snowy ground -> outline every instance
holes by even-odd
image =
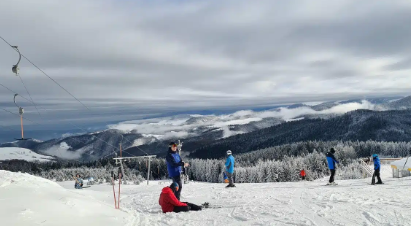
[[[28,149],[22,148],[10,147],[6,147],[8,148],[0,148],[0,160],[15,160],[13,159],[20,160],[24,160],[28,161],[33,162],[33,161],[46,162],[54,160],[54,158],[52,157],[38,154]]]
[[[63,188],[56,183],[45,179],[26,174],[9,172],[0,170],[0,225],[15,226],[33,226],[37,225],[50,226],[61,226],[86,225],[90,226],[111,225],[115,226],[134,225],[127,223],[132,222],[133,216],[122,211],[116,211],[112,206],[107,203],[85,193],[76,192]],[[93,191],[93,195],[99,193]]]
[[[54,218],[60,217],[69,221],[79,215],[81,219],[88,219],[87,226],[120,225],[219,225],[317,225],[321,226],[332,225],[411,225],[411,199],[410,193],[411,178],[395,179],[391,177],[389,166],[385,166],[382,174],[385,185],[371,186],[370,179],[338,181],[338,186],[324,186],[327,181],[278,183],[254,184],[237,184],[237,188],[231,189],[224,188],[225,184],[198,183],[194,182],[183,186],[182,200],[200,204],[207,201],[214,204],[223,205],[221,209],[207,209],[200,212],[181,213],[177,214],[173,213],[163,214],[158,204],[158,200],[161,189],[170,182],[150,182],[150,185],[122,185],[121,210],[114,210],[112,187],[108,185],[95,185],[89,188],[81,190],[75,190],[72,182],[64,182],[59,184],[66,189],[57,186],[52,182],[42,182],[51,188],[45,191],[35,186],[30,189],[24,188],[31,185],[20,184],[22,197],[13,195],[7,203],[2,200],[8,198],[3,189],[12,186],[0,181],[0,218],[11,222],[18,218],[20,223],[28,217],[42,216],[45,223],[40,225],[67,225],[63,220],[56,224],[51,224]],[[40,206],[53,206],[49,215],[42,215]],[[17,193],[15,185],[9,189],[10,194]],[[44,193],[42,198],[37,199],[36,192]],[[35,224],[4,224],[8,225],[37,225]],[[36,218],[34,222],[41,223],[40,218]],[[54,203],[47,199],[54,197]],[[9,208],[9,203],[13,204],[13,209]],[[67,206],[64,210],[62,206]]]

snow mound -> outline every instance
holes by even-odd
[[[102,226],[104,225],[117,226],[131,225],[130,215],[122,211],[114,209],[114,207],[93,198],[88,195],[82,194],[84,190],[72,191],[65,189],[56,183],[45,179],[27,174],[10,172],[0,170],[0,213],[1,225],[25,226],[30,225],[59,226],[85,225],[92,226]]]
[[[28,149],[22,148],[10,147],[6,147],[8,148],[0,148],[0,160],[23,160],[31,162],[35,161],[44,162],[52,161],[55,159],[52,157],[38,154]]]
[[[405,158],[403,158],[403,159],[392,162],[391,165],[397,167],[397,168],[402,170],[403,169],[407,170],[410,169],[411,169],[411,159]]]

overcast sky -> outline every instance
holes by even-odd
[[[323,0],[244,1],[240,0],[217,1],[137,0],[0,0],[0,35],[13,45],[18,45],[21,52],[73,94],[98,113],[109,112],[112,108],[135,109],[151,109],[151,113],[174,108],[185,109],[245,106],[336,99],[371,96],[406,95],[411,87],[411,2],[407,0],[394,1],[354,0],[335,1]],[[26,61],[22,60],[20,67],[21,75],[34,99],[41,109],[60,109],[59,114],[65,110],[83,107]],[[28,97],[20,81],[11,71],[11,67],[17,62],[18,54],[0,39],[0,83]],[[0,86],[0,106],[5,107],[10,105],[13,94]],[[21,103],[34,115],[35,109],[26,101]]]

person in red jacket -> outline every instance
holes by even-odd
[[[300,177],[301,175],[302,180],[305,180],[306,174],[305,170],[303,168],[300,172]]]
[[[179,185],[178,184],[174,182],[169,187],[165,187],[162,189],[162,193],[160,194],[159,205],[161,206],[163,213],[172,212],[177,212],[175,213],[193,211],[197,211],[202,209],[202,207],[196,205],[191,203],[185,202],[181,202],[176,198],[175,193],[179,189]]]

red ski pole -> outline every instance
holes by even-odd
[[[112,176],[111,180],[112,178],[113,192],[115,204],[115,209],[117,209],[117,204],[115,192],[115,187],[114,189],[115,182],[113,178]]]
[[[117,205],[118,203],[118,208],[119,210],[120,202],[120,193],[121,179],[122,176],[120,172],[119,175],[119,189],[118,196],[118,200]]]

